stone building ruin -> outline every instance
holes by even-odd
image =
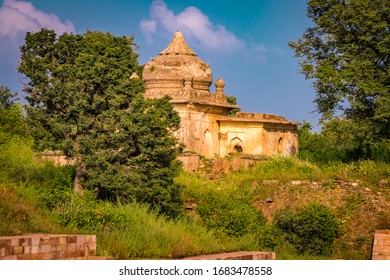
[[[248,155],[296,155],[298,146],[297,133],[297,124],[283,117],[270,114],[239,112],[232,116],[229,114],[232,110],[241,108],[236,105],[229,104],[224,90],[225,82],[220,78],[215,81],[216,92],[211,94],[210,89],[212,82],[212,72],[209,66],[203,61],[198,56],[186,43],[181,33],[178,30],[167,48],[145,65],[142,76],[145,83],[145,98],[160,98],[167,95],[171,97],[171,102],[181,118],[180,128],[176,133],[178,140],[185,145],[185,149],[208,158],[223,157],[232,153],[240,153]]]

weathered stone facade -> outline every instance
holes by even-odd
[[[142,78],[145,82],[145,97],[150,98],[160,98],[167,95],[171,97],[171,101],[181,118],[181,126],[176,135],[181,143],[186,146],[186,150],[195,152],[208,158],[216,156],[224,157],[229,154],[238,152],[251,155],[272,155],[276,154],[291,155],[296,154],[298,146],[297,135],[297,124],[282,117],[269,114],[260,114],[240,112],[233,116],[229,116],[231,110],[241,108],[236,105],[229,104],[224,90],[225,82],[220,78],[215,82],[216,92],[210,94],[210,86],[212,82],[212,72],[209,66],[197,56],[195,52],[189,48],[180,32],[176,32],[175,36],[168,47],[145,65]]]

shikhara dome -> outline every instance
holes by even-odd
[[[148,62],[144,67],[142,78],[145,83],[146,93],[150,92],[159,97],[159,93],[154,90],[164,89],[161,95],[169,95],[173,96],[182,89],[186,82],[190,84],[192,89],[206,93],[209,93],[211,82],[212,84],[212,73],[210,67],[202,60],[196,54],[186,43],[181,32],[177,31],[168,47],[157,56]]]

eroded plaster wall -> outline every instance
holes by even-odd
[[[246,154],[250,154],[257,155],[263,153],[262,138],[263,124],[258,122],[232,121],[220,121],[220,156],[224,157],[230,153],[235,153],[240,152]]]

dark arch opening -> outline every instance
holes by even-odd
[[[282,153],[283,149],[283,139],[281,136],[278,141],[278,145],[277,150],[278,153]]]
[[[240,153],[243,151],[242,147],[239,145],[235,145],[234,147],[234,151]]]

